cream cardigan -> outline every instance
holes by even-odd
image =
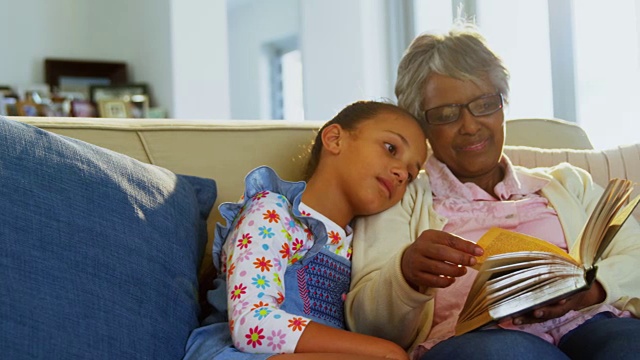
[[[423,171],[418,178],[409,186],[401,202],[383,213],[358,219],[355,224],[353,246],[351,290],[346,299],[347,324],[351,330],[392,340],[405,348],[411,348],[424,340],[430,331],[433,317],[433,298],[435,289],[428,289],[422,293],[414,290],[405,282],[400,269],[400,263],[403,252],[424,230],[431,229],[441,230],[448,220],[433,212],[432,195],[427,175]],[[603,190],[593,182],[588,172],[564,162],[556,167],[531,169],[515,166],[516,172],[522,172],[550,180],[549,184],[542,189],[542,193],[556,210],[570,249],[575,249],[577,237]],[[640,264],[640,227],[632,216],[627,221],[599,262],[597,277],[607,293],[606,302],[640,317],[640,273],[637,269]]]

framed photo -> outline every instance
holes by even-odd
[[[5,111],[5,115],[10,116],[18,116],[17,105],[17,99],[14,97],[4,97],[4,101],[3,99]]]
[[[50,89],[48,84],[30,84],[24,85],[16,86],[16,92],[20,100],[30,102],[40,103],[44,102],[51,97]]]
[[[131,116],[134,118],[148,118],[149,108],[149,101],[147,95],[133,95],[129,103],[130,107]]]
[[[107,118],[130,118],[131,116],[129,105],[127,101],[116,99],[109,99],[105,100],[98,100],[98,108],[100,117]]]
[[[17,112],[16,103],[18,100],[18,96],[15,92],[10,86],[6,85],[0,85],[0,115],[11,116],[18,116]]]
[[[0,94],[2,94],[5,98],[7,97],[18,98],[18,96],[15,92],[10,86],[4,85],[0,85]]]
[[[39,116],[39,109],[38,104],[37,104],[33,102],[23,101],[20,101],[16,102],[16,111],[18,116],[28,116],[32,117]]]
[[[70,112],[71,116],[76,117],[97,117],[97,110],[95,104],[87,100],[73,99],[75,100],[71,100],[70,107]]]
[[[97,84],[104,85],[111,85],[124,84],[128,83],[127,66],[125,62],[91,61],[59,59],[45,59],[45,82],[55,91],[62,91],[79,92],[84,94],[85,98],[89,98],[89,86]]]
[[[101,100],[112,99],[118,99],[126,101],[131,101],[134,96],[141,95],[148,96],[148,88],[147,84],[142,83],[138,84],[108,85],[94,85],[90,86],[90,100],[97,103]]]

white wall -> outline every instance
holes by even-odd
[[[510,72],[510,101],[511,105],[506,108],[506,118],[547,117],[553,117],[554,112],[553,103],[553,92],[551,76],[551,61],[549,39],[548,7],[546,2],[537,1],[485,0],[477,0],[477,22],[480,29],[495,52],[501,56]]]
[[[369,99],[393,98],[389,81],[387,35],[384,0],[272,0],[268,2],[257,0],[244,0],[229,8],[230,79],[231,99],[231,112],[234,119],[270,118],[268,79],[269,71],[266,61],[265,44],[297,36],[298,44],[302,51],[305,118],[312,120],[328,120],[347,104],[356,100]]]
[[[618,0],[615,7],[611,6],[607,7],[595,1],[585,1],[574,5],[575,25],[576,86],[578,94],[576,103],[578,122],[589,135],[595,147],[605,149],[619,145],[637,143],[640,139],[640,109],[637,104],[640,97],[640,90],[637,86],[640,82],[640,48],[635,45],[640,43],[640,19],[639,14],[640,0]]]
[[[232,60],[229,64],[230,77],[231,107],[231,114],[234,119],[251,119],[270,118],[270,103],[263,98],[268,96],[268,67],[266,63],[266,53],[264,45],[292,37],[296,37],[300,28],[299,0],[284,0],[256,1],[249,0],[238,2],[236,6],[229,7],[229,56]]]
[[[386,36],[387,28],[384,21],[385,7],[385,0],[311,0],[301,2],[301,27],[300,32],[302,51],[305,106],[305,118],[313,120],[328,120],[347,104],[359,100],[379,100],[383,98],[396,99],[390,91],[389,78],[387,40]]]
[[[227,18],[226,2],[222,0],[171,0],[171,48],[174,118],[191,119],[197,118],[206,119],[229,119],[231,115],[229,103],[230,97],[229,90]]]

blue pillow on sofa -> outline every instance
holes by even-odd
[[[46,132],[35,127],[0,117],[0,357],[8,359],[50,358],[55,359],[85,358],[90,359],[180,359],[190,331],[198,325],[198,269],[207,239],[206,220],[216,198],[216,186],[214,180],[177,175],[169,171],[84,142]]]

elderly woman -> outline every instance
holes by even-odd
[[[503,107],[509,96],[508,71],[475,29],[467,25],[440,36],[424,34],[414,39],[399,65],[396,92],[400,106],[427,122],[429,143],[433,154],[426,162],[425,170],[407,191],[401,203],[378,215],[359,220],[355,226],[352,287],[347,299],[347,321],[352,330],[386,338],[412,350],[414,359],[503,358],[531,359],[604,358],[636,358],[640,352],[640,272],[640,228],[634,219],[629,219],[599,263],[596,282],[587,290],[499,325],[454,337],[455,324],[475,276],[474,263],[483,250],[475,243],[490,227],[500,227],[544,239],[566,250],[572,247],[602,191],[585,171],[567,164],[549,168],[528,169],[514,166],[503,153],[505,133]]]

